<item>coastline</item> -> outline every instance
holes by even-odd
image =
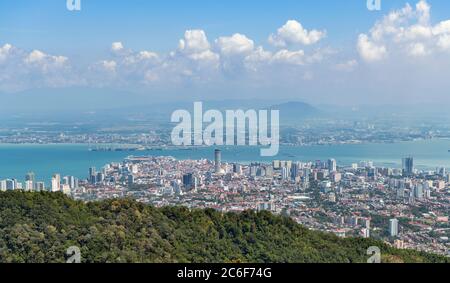
[[[56,143],[54,144],[0,144],[0,179],[11,178],[22,179],[27,172],[34,171],[38,177],[47,181],[49,176],[55,173],[83,178],[87,176],[88,168],[93,166],[100,168],[111,162],[120,162],[128,156],[132,155],[171,156],[180,160],[191,159],[213,159],[213,147],[202,146],[198,147],[155,147],[151,149],[140,151],[88,151],[94,144],[68,144]],[[416,167],[421,170],[433,170],[437,167],[445,167],[450,168],[450,139],[432,139],[393,143],[338,144],[325,146],[320,145],[310,146],[301,146],[281,145],[279,155],[273,158],[260,158],[259,153],[259,147],[233,147],[227,146],[219,147],[223,152],[223,162],[237,162],[243,164],[249,164],[253,162],[269,163],[273,160],[289,160],[305,162],[335,158],[340,166],[346,166],[362,161],[373,161],[375,166],[397,168],[401,167],[401,158],[411,155],[415,157]]]

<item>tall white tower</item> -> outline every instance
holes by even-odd
[[[218,149],[216,149],[215,152],[215,173],[221,173],[222,169],[221,171],[221,151]]]

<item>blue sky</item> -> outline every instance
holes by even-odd
[[[81,47],[88,57],[90,53],[86,49],[94,49],[98,52],[107,48],[111,42],[119,40],[126,42],[132,48],[148,48],[158,51],[170,51],[187,29],[203,29],[213,38],[223,35],[239,32],[247,35],[258,42],[265,42],[269,33],[277,29],[289,19],[298,19],[307,27],[325,28],[329,31],[328,41],[346,44],[351,42],[359,32],[366,31],[383,12],[402,7],[407,2],[402,0],[386,0],[382,2],[382,12],[371,12],[367,10],[365,0],[332,1],[328,0],[285,0],[281,1],[269,0],[215,0],[133,0],[129,1],[82,0],[82,11],[77,13],[67,11],[65,0],[41,0],[37,1],[21,0],[2,0],[0,4],[0,37],[2,42],[12,42],[19,46],[44,49],[50,52],[76,53]],[[434,16],[437,20],[444,19],[446,15],[441,11],[450,11],[450,2],[443,0],[432,1]]]
[[[76,13],[67,11],[65,0],[41,0],[37,1],[21,0],[2,0],[0,4],[0,32],[3,41],[12,41],[17,44],[45,49],[54,48],[57,52],[61,48],[69,51],[76,47],[87,45],[101,47],[117,39],[130,42],[131,47],[140,48],[144,46],[153,47],[158,51],[170,49],[186,29],[201,28],[207,31],[212,37],[239,32],[246,34],[258,41],[266,41],[268,31],[273,31],[288,19],[298,19],[310,26],[327,28],[330,32],[329,39],[337,42],[354,37],[358,32],[367,30],[383,12],[402,7],[407,2],[402,0],[386,0],[382,2],[382,12],[371,12],[367,10],[365,0],[332,1],[328,0],[285,0],[281,1],[269,0],[221,0],[217,1],[207,0],[134,0],[128,1],[82,0],[82,12]],[[436,20],[445,19],[450,12],[450,2],[443,0],[438,1],[429,1],[433,6],[433,16]],[[410,1],[413,5],[416,1]]]
[[[30,62],[27,58],[35,49],[42,53],[34,53],[38,58],[29,72],[18,74],[11,72],[0,77],[0,91],[14,91],[44,87],[90,86],[89,79],[82,76],[88,73],[105,83],[99,87],[126,88],[133,90],[145,77],[151,79],[152,84],[146,84],[146,89],[173,87],[174,81],[162,82],[161,78],[176,77],[181,89],[190,86],[200,93],[206,92],[232,84],[231,90],[245,93],[262,81],[273,80],[273,84],[254,91],[269,96],[274,89],[282,89],[287,98],[296,98],[295,89],[302,88],[305,93],[298,95],[300,99],[308,100],[307,92],[319,95],[320,99],[337,100],[328,93],[336,90],[356,96],[363,91],[380,94],[387,92],[391,93],[402,85],[414,84],[417,79],[429,75],[438,92],[447,85],[436,72],[444,66],[440,64],[450,56],[446,49],[447,30],[431,35],[425,39],[405,37],[399,42],[392,38],[397,35],[386,31],[380,39],[370,32],[386,16],[405,7],[407,0],[382,0],[382,11],[368,11],[365,0],[332,1],[328,0],[303,1],[295,0],[274,1],[264,0],[157,1],[135,0],[129,1],[81,0],[82,9],[79,13],[66,10],[66,0],[1,0],[0,5],[0,47],[4,46],[3,64],[11,68]],[[450,19],[450,2],[445,0],[429,0],[424,2],[431,10],[428,22],[420,22],[416,1],[409,1],[412,10],[404,13],[405,22],[388,23],[384,26],[394,25],[398,36],[401,31],[419,25],[434,31],[440,23]],[[243,62],[248,62],[253,51],[231,58],[218,51],[220,47],[216,40],[222,37],[229,37],[239,33],[252,42],[252,50],[262,47],[264,51],[270,52],[270,65],[245,67],[254,71],[250,73],[242,68]],[[210,46],[197,52],[180,49],[179,42],[182,38],[188,45],[190,40],[184,33],[188,30],[202,31]],[[316,31],[323,34],[311,42],[298,36],[290,39],[278,32],[290,20],[295,20],[306,33]],[[159,61],[126,69],[132,56],[134,61],[142,50],[158,54]],[[378,78],[377,84],[388,85],[384,87],[353,82],[348,86],[354,75],[343,74],[342,70],[350,71],[358,67],[359,81],[374,77]],[[69,82],[64,82],[55,75],[62,72],[51,68],[62,65],[58,59],[72,72],[77,72],[78,77]],[[429,70],[411,74],[411,80],[404,76],[384,77],[383,74],[431,65]],[[200,54],[203,60],[207,54],[209,60],[217,60],[215,67],[197,62]],[[115,71],[114,77],[103,77],[101,67]],[[15,56],[4,48],[7,44],[16,49]],[[111,51],[113,43],[121,43],[121,50]],[[270,43],[268,37],[275,34],[278,44]],[[172,74],[174,69],[184,69],[183,74]],[[427,84],[414,86],[410,89],[426,88]],[[403,57],[407,52],[414,53],[414,57]],[[419,62],[414,66],[408,65],[411,60]],[[406,93],[400,90],[399,98],[405,97]],[[340,74],[333,74],[332,69],[341,70]],[[441,93],[432,99],[445,98]],[[171,65],[171,69],[167,67],[162,70],[161,65]],[[220,74],[215,72],[216,68],[221,68]],[[121,81],[120,87],[113,83]],[[340,81],[341,89],[336,86]],[[195,65],[191,62],[195,56]]]

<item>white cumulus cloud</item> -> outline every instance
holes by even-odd
[[[378,45],[374,42],[370,40],[368,36],[364,34],[360,34],[358,40],[357,49],[361,57],[365,60],[371,62],[377,61],[383,59],[387,54],[387,50],[385,46],[383,45]]]
[[[253,51],[254,47],[254,41],[248,38],[244,35],[237,33],[229,37],[220,37],[216,40],[216,44],[222,55],[228,56],[246,54],[248,54]]]
[[[0,91],[19,91],[34,87],[56,87],[73,85],[75,80],[75,75],[70,76],[72,68],[68,58],[64,56],[48,54],[40,50],[33,50],[29,52],[25,50],[16,47],[11,44],[4,44],[0,49]]]
[[[7,59],[7,58],[10,54],[12,49],[12,45],[10,44],[5,44],[1,47],[0,48],[0,63],[5,60]]]
[[[304,65],[305,63],[305,52],[302,50],[295,51],[291,51],[284,49],[282,49],[273,55],[272,61],[276,63],[282,63],[292,65]]]
[[[303,27],[301,23],[295,20],[289,20],[282,27],[278,29],[277,33],[270,35],[269,42],[275,46],[282,47],[292,44],[297,44],[310,45],[316,43],[326,36],[326,31],[313,30],[309,31]]]
[[[119,52],[123,50],[124,48],[124,47],[122,43],[123,42],[115,42],[113,43],[112,43],[111,47],[111,51],[115,52]]]
[[[211,46],[204,31],[202,30],[187,30],[184,35],[184,39],[179,40],[179,49],[182,53],[191,54],[201,53],[209,50]]]
[[[115,72],[116,70],[117,64],[116,62],[111,60],[112,61],[105,60],[100,63],[102,67],[106,70],[111,72]]]
[[[414,7],[408,4],[401,9],[392,11],[375,24],[368,33],[364,33],[359,36],[357,44],[357,49],[361,58],[368,62],[378,61],[385,58],[387,54],[395,53],[393,57],[409,56],[413,57],[433,55],[443,51],[450,51],[450,45],[447,40],[450,34],[450,20],[441,21],[434,25],[431,22],[431,5],[425,0],[420,0]]]

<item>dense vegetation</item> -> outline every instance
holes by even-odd
[[[5,192],[0,194],[0,262],[66,262],[65,254],[68,247],[75,246],[81,248],[82,262],[250,262],[254,263],[265,262],[366,262],[367,258],[366,251],[369,246],[379,246],[382,251],[382,261],[387,262],[444,262],[446,258],[414,251],[396,250],[376,241],[356,238],[350,239],[341,239],[331,234],[312,232],[287,218],[274,216],[267,212],[257,213],[248,211],[240,214],[229,213],[225,214],[211,210],[191,210],[179,207],[155,208],[129,200],[113,200],[89,203],[77,202],[60,194],[44,193]]]

